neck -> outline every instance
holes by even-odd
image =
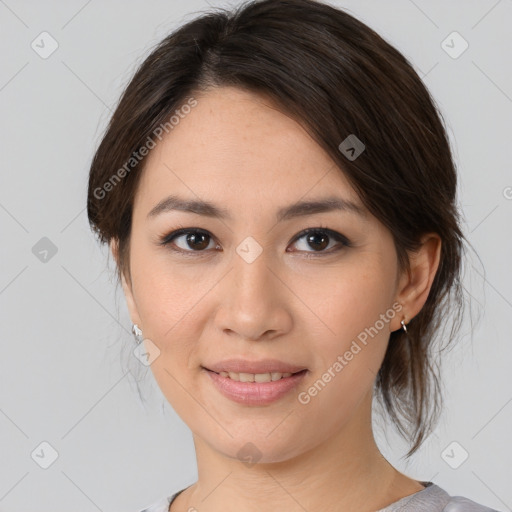
[[[177,510],[239,511],[282,510],[302,512],[312,510],[356,512],[378,510],[405,496],[422,489],[421,485],[398,472],[380,453],[373,436],[371,420],[371,393],[360,406],[355,416],[332,436],[313,448],[293,458],[280,462],[247,465],[239,460],[228,457],[215,450],[201,439],[194,435],[199,480],[176,499]]]

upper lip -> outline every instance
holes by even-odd
[[[203,367],[218,373],[222,371],[237,373],[248,373],[257,374],[277,372],[284,373],[294,373],[307,369],[303,366],[299,366],[274,359],[267,359],[256,361],[252,361],[233,358],[206,365]]]

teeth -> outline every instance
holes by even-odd
[[[230,379],[242,382],[267,382],[280,380],[282,378],[290,377],[293,373],[283,373],[277,372],[258,374],[229,372],[221,371],[219,374],[223,377],[229,377]]]

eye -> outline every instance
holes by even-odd
[[[172,243],[178,247],[177,249],[171,248],[174,250],[181,252],[202,252],[206,250],[212,241],[211,235],[207,232],[203,230],[195,228],[196,229],[188,228],[182,228],[172,232],[161,240],[160,244],[166,246]],[[175,240],[183,239],[181,248],[175,241]]]
[[[306,250],[306,252],[319,253],[322,255],[325,253],[329,254],[340,250],[344,247],[350,247],[351,245],[350,241],[343,235],[339,233],[326,228],[308,228],[297,235],[293,242],[295,242],[305,238],[305,243],[302,245],[307,249],[298,249],[301,250]],[[325,250],[330,246],[329,240],[338,242],[338,247],[335,247],[334,250]],[[307,251],[308,246],[313,248],[313,251]]]

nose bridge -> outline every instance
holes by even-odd
[[[254,299],[263,304],[270,302],[271,298],[270,294],[271,290],[270,282],[274,277],[269,267],[271,258],[269,250],[265,250],[257,240],[252,237],[246,237],[236,248],[236,253],[233,259],[234,268],[232,277],[238,300],[244,301],[247,300],[251,301]]]
[[[228,273],[222,298],[217,316],[217,327],[226,330],[236,332],[239,336],[247,339],[256,340],[268,331],[281,332],[290,327],[290,319],[283,306],[279,301],[280,292],[276,287],[282,286],[270,267],[272,258],[270,252],[265,252],[262,246],[253,239],[246,239],[236,247],[231,266],[232,270]]]

